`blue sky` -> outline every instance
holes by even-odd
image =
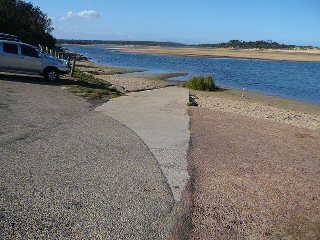
[[[53,19],[54,36],[58,38],[75,39],[127,40],[143,40],[170,41],[186,43],[213,43],[224,42],[232,39],[247,40],[271,40],[283,43],[320,46],[320,0],[157,0],[34,0],[29,1],[39,7]]]

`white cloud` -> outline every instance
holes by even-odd
[[[129,34],[121,32],[117,32],[116,35],[121,36],[127,36]]]
[[[98,12],[93,10],[85,10],[77,13],[75,13],[71,11],[68,12],[66,16],[62,17],[61,18],[62,21],[67,20],[75,19],[78,18],[87,19],[91,19],[96,18],[100,16]]]

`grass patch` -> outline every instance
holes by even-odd
[[[77,69],[75,69],[73,77],[78,80],[83,82],[92,83],[96,84],[100,86],[111,87],[109,86],[113,85],[105,81],[99,79],[90,74],[86,73],[83,72]]]
[[[204,77],[200,76],[198,77],[194,77],[190,80],[183,83],[183,87],[184,87],[195,90],[204,91],[215,91],[219,90],[219,89],[218,85],[217,87],[214,80],[212,76]]]
[[[81,96],[91,100],[108,100],[122,95],[113,85],[108,82],[99,79],[90,74],[85,73],[77,69],[76,69],[73,76],[76,80],[71,84],[67,85],[68,89],[72,92],[79,96]]]
[[[69,91],[75,93],[76,95],[84,97],[92,100],[96,100],[101,99],[106,100],[117,97],[121,95],[107,89],[99,89],[88,87],[76,85],[69,85],[68,87]]]

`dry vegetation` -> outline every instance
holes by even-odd
[[[122,95],[121,94],[113,85],[106,81],[103,81],[94,77],[93,75],[86,73],[83,72],[77,69],[76,69],[73,77],[75,81],[73,81],[73,84],[64,85],[69,91],[79,96],[85,97],[89,100],[97,100],[106,101],[112,98],[113,98],[117,97]]]

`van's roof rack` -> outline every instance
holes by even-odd
[[[21,42],[21,41],[18,36],[4,33],[0,33],[0,40],[5,40],[12,41]]]

